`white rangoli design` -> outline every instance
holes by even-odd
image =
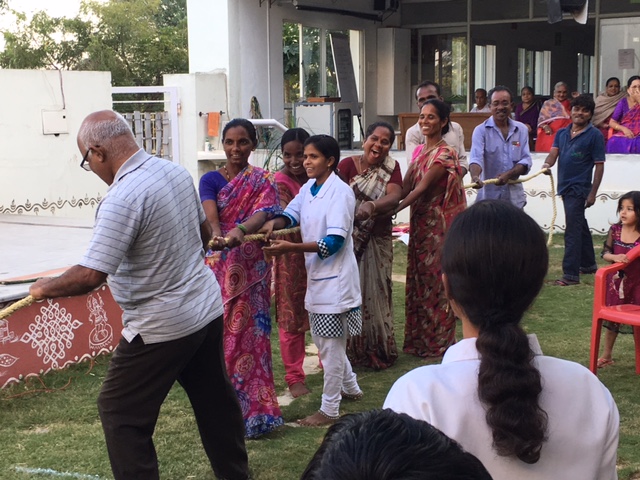
[[[48,305],[40,307],[40,314],[34,318],[34,322],[29,325],[28,331],[21,336],[20,341],[24,343],[31,343],[31,347],[36,350],[36,354],[42,358],[43,363],[47,364],[51,364],[51,368],[57,369],[59,366],[58,361],[64,359],[66,355],[66,349],[71,349],[74,336],[74,330],[78,329],[82,324],[79,320],[73,319],[71,313],[68,313],[65,308],[61,308],[59,304],[49,299],[47,301]]]
[[[15,333],[9,330],[9,324],[8,320],[0,320],[0,344],[11,343],[17,341]]]
[[[0,354],[0,367],[8,368],[9,367],[13,365],[18,359],[18,358],[9,354],[3,353],[4,354]]]
[[[108,346],[111,342],[113,338],[113,329],[108,323],[108,319],[103,300],[100,295],[96,291],[95,295],[89,295],[87,299],[87,307],[90,313],[89,316],[89,321],[95,325],[89,336],[89,345],[92,350],[98,350]]]

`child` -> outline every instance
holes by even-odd
[[[640,191],[631,191],[620,197],[617,210],[620,220],[619,222],[611,226],[603,249],[602,258],[607,261],[613,263],[619,262],[628,263],[626,253],[634,247],[640,244]],[[640,305],[640,262],[633,262],[624,269],[616,273],[611,279],[607,289],[607,296],[606,301],[607,305],[631,304]],[[603,354],[598,360],[597,365],[599,369],[613,364],[612,353],[613,347],[621,326],[612,322],[606,322],[605,344]]]
[[[346,354],[347,335],[360,335],[362,324],[360,307],[362,303],[358,269],[352,239],[355,205],[355,196],[351,188],[335,174],[340,156],[339,146],[335,139],[326,135],[316,135],[307,139],[304,145],[304,165],[307,175],[310,179],[286,208],[284,214],[266,222],[261,231],[269,237],[273,229],[280,229],[300,224],[303,243],[293,243],[282,240],[272,240],[269,246],[264,247],[265,254],[277,256],[289,252],[304,252],[307,275],[307,289],[304,306],[308,310],[312,336],[323,362],[324,382],[321,407],[318,412],[298,421],[303,426],[319,426],[333,424],[339,417],[339,408],[341,397],[358,401],[363,395]]]

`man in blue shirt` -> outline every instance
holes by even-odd
[[[594,273],[597,269],[592,238],[585,215],[585,210],[594,204],[604,171],[605,151],[605,143],[601,132],[590,123],[596,105],[589,95],[580,95],[571,101],[571,114],[572,124],[558,131],[550,152],[541,168],[550,168],[558,161],[558,195],[562,196],[566,216],[565,249],[563,261],[563,277],[555,282],[557,286],[577,285],[580,281],[579,273]]]
[[[489,92],[490,106],[492,116],[475,128],[472,137],[472,146],[469,160],[471,177],[478,190],[477,200],[490,199],[500,199],[512,202],[516,207],[523,208],[526,203],[526,198],[522,184],[508,184],[508,180],[515,180],[521,175],[528,173],[532,165],[532,161],[528,144],[528,129],[524,124],[511,119],[513,97],[509,89],[504,86],[497,86]],[[497,184],[484,185],[483,180],[497,178]]]

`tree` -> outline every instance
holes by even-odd
[[[158,85],[162,83],[162,75],[166,73],[179,73],[188,71],[186,0],[110,0],[107,4],[92,0],[87,0],[82,3],[80,14],[72,19],[51,17],[40,11],[28,22],[25,15],[14,11],[17,26],[12,30],[4,30],[5,50],[0,53],[0,66],[8,68],[51,68],[110,71],[114,85]]]

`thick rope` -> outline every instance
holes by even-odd
[[[514,184],[523,183],[532,179],[546,172],[549,172],[550,186],[553,212],[548,237],[547,246],[551,246],[553,237],[554,227],[557,216],[557,210],[555,189],[552,171],[548,168],[544,168],[534,174],[525,177],[521,177],[515,180],[509,180],[507,184]],[[483,181],[483,184],[496,184],[498,181],[497,177]],[[464,189],[474,188],[478,185],[475,182],[470,184],[464,185]]]
[[[291,228],[279,230],[274,230],[271,235],[280,236],[286,235],[292,233],[296,233],[300,231],[300,226]],[[243,243],[248,241],[265,240],[265,235],[263,234],[250,234],[244,236]],[[214,250],[215,245],[213,239],[208,243],[208,248]],[[225,236],[225,243],[227,243],[229,239]]]
[[[22,308],[33,304],[35,299],[30,295],[16,302],[10,306],[0,311],[0,320],[6,318]],[[549,174],[553,212],[547,244],[547,246],[551,246],[555,222],[557,215],[556,197],[552,172]],[[511,180],[507,183],[512,184],[522,183],[532,179],[544,173],[550,169],[543,169],[538,172],[529,176],[515,180]],[[292,233],[296,233],[300,231],[300,227],[285,229],[273,231],[272,234],[276,236],[282,236]],[[259,240],[265,240],[265,234],[251,234],[244,236],[244,242]],[[489,179],[483,182],[485,184],[493,184],[497,183],[497,178],[495,179]],[[214,244],[212,239],[208,244],[208,249],[214,249]],[[464,188],[472,188],[477,184],[474,183],[464,186]],[[226,237],[224,241],[229,241]]]
[[[30,295],[14,303],[8,307],[0,311],[0,320],[7,318],[21,308],[26,307],[34,303],[35,299]]]

